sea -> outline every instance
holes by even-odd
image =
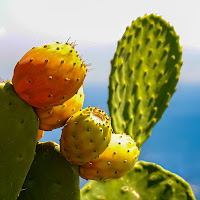
[[[142,160],[155,163],[172,172],[175,173],[185,179],[190,184],[197,199],[200,199],[200,85],[192,84],[186,84],[182,83],[177,85],[177,90],[173,96],[168,107],[164,113],[162,118],[153,129],[150,138],[143,144],[139,158],[139,160]],[[85,101],[83,107],[84,108],[90,105],[99,107],[109,114],[107,103],[108,97],[108,84],[88,84],[84,90],[85,94]],[[61,128],[51,131],[46,131],[41,141],[47,141],[52,140],[59,143],[59,141],[62,129]],[[84,180],[80,178],[80,189],[89,181]]]

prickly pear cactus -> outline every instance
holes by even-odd
[[[161,118],[163,113],[168,106],[169,101],[176,90],[176,85],[178,81],[182,63],[181,59],[182,55],[182,50],[179,44],[179,38],[176,34],[175,29],[160,17],[152,14],[136,19],[131,26],[127,28],[122,38],[118,43],[117,49],[113,59],[111,62],[112,67],[111,69],[109,89],[109,98],[108,103],[110,114],[112,118],[112,125],[115,133],[120,133],[124,132],[132,136],[136,142],[138,147],[140,148],[150,135],[153,127]]]
[[[37,135],[39,124],[37,116],[31,106],[24,101],[16,94],[12,84],[10,83],[0,83],[0,100],[1,104],[0,109],[0,114],[1,118],[0,123],[0,136],[1,140],[0,145],[0,199],[5,200],[16,200],[21,190],[23,183],[30,168],[33,160],[36,146],[37,142]]]
[[[123,200],[184,200],[196,200],[189,185],[187,182],[177,175],[172,173],[153,163],[143,162],[145,161],[139,161],[128,174],[123,177],[119,179],[106,182],[91,181],[84,186],[81,190],[81,200],[116,200],[118,199]]]
[[[24,183],[23,187],[18,200],[53,200],[57,199],[74,200],[80,200],[79,179],[79,170],[77,165],[71,165],[61,156],[60,151],[59,145],[54,142],[49,142],[44,142],[37,145],[36,151],[36,155],[34,159],[33,163]]]

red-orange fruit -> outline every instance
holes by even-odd
[[[62,104],[76,94],[79,89],[83,83],[87,71],[86,66],[81,60],[78,56],[77,51],[75,51],[72,45],[67,43],[64,44],[56,43],[51,44],[33,48],[25,54],[17,64],[14,70],[14,74],[12,80],[14,88],[17,93],[20,97],[31,105],[39,108],[50,107]]]
[[[40,141],[42,138],[44,134],[44,130],[40,130],[39,128],[37,136],[37,141]]]
[[[67,101],[60,105],[48,108],[35,108],[35,111],[40,121],[40,123],[39,128],[46,131],[50,131],[57,128],[64,126],[65,123],[67,119],[82,108],[84,102],[84,98],[85,96],[83,91],[83,87],[82,85],[80,89],[79,89],[77,94],[76,94],[71,98]]]

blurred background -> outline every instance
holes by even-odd
[[[78,1],[58,0],[54,1],[46,0],[0,0],[0,78],[4,80],[11,79],[13,74],[13,70],[18,60],[29,50],[34,46],[39,46],[57,41],[62,42],[66,42],[70,37],[70,42],[76,42],[77,46],[75,48],[86,62],[84,63],[91,63],[90,69],[85,81],[85,96],[84,108],[89,105],[94,106],[98,106],[108,112],[107,102],[108,98],[108,79],[110,71],[110,61],[113,57],[117,46],[117,42],[122,36],[126,27],[130,25],[132,21],[145,14],[156,13],[161,16],[173,26],[180,37],[180,42],[183,48],[183,64],[180,79],[177,87],[178,89],[170,101],[170,105],[165,112],[162,119],[157,123],[152,132],[152,136],[146,141],[142,148],[139,160],[143,160],[157,163],[166,169],[179,175],[189,182],[197,198],[200,199],[200,107],[200,29],[198,25],[200,18],[200,2],[196,0],[185,1],[177,0],[170,0],[166,1],[154,0],[150,1],[146,0],[135,1],[131,0],[115,1],[117,0],[104,0],[98,1],[90,0]],[[59,143],[61,128],[50,132],[46,132],[41,141],[53,140]],[[80,183],[81,188],[87,181],[81,179]]]

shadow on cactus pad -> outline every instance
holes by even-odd
[[[78,166],[69,164],[65,158],[61,156],[60,152],[60,148],[58,144],[54,142],[50,141],[51,142],[42,142],[37,144],[36,150],[36,154],[33,162],[29,172],[24,183],[23,187],[18,200],[56,200],[54,199],[78,200],[80,199],[79,180],[79,175]]]

